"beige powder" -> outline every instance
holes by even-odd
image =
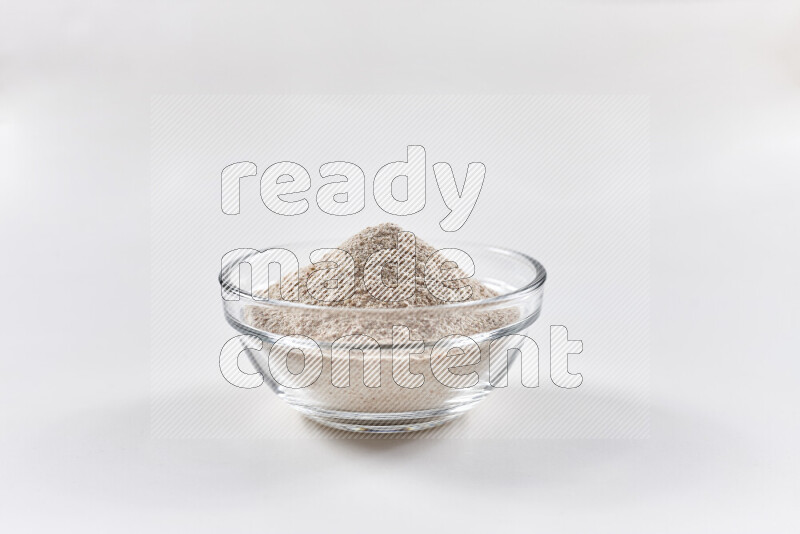
[[[488,309],[438,306],[443,303],[428,290],[425,283],[425,268],[428,258],[437,251],[424,241],[416,238],[415,292],[407,298],[392,302],[374,298],[367,290],[363,278],[364,266],[373,254],[382,250],[397,249],[406,254],[411,252],[398,247],[398,234],[404,231],[399,226],[389,223],[366,228],[335,248],[348,251],[355,264],[355,282],[351,287],[329,288],[325,281],[332,277],[323,271],[334,264],[316,263],[282,279],[283,295],[290,295],[298,289],[300,303],[314,305],[313,309],[300,309],[266,303],[261,306],[245,306],[244,321],[259,330],[282,336],[299,335],[308,336],[320,345],[323,355],[319,378],[312,385],[299,389],[281,388],[283,397],[291,404],[309,414],[314,414],[317,409],[344,413],[394,414],[456,407],[476,401],[488,392],[489,356],[489,341],[480,342],[480,362],[471,365],[460,364],[458,360],[431,362],[432,345],[443,337],[455,334],[470,335],[490,332],[517,321],[520,312],[514,307]],[[425,379],[421,385],[409,387],[394,372],[392,334],[395,324],[409,327],[412,339],[425,340],[425,350],[408,356],[408,371]],[[334,356],[330,344],[345,335],[361,334],[371,337],[384,347],[378,353],[353,351],[351,356]],[[451,365],[461,365],[459,372],[466,381],[471,373],[477,372],[481,382],[463,389],[445,386],[434,376],[434,370]],[[285,356],[286,362],[269,371],[280,384],[287,384],[306,363],[303,353],[293,349]],[[495,297],[496,292],[471,278],[444,284],[452,288],[466,285],[471,289],[470,302]],[[387,265],[381,274],[389,286],[397,281],[397,265]],[[347,388],[332,385],[333,376],[351,376]],[[278,284],[273,284],[265,291],[271,299],[282,300]],[[334,251],[321,259],[344,262],[343,254]],[[258,365],[264,372],[269,367],[265,353],[259,353]],[[349,294],[348,298],[337,301],[317,300]],[[370,361],[380,361],[378,368],[367,369],[368,354]],[[345,368],[341,367],[343,357],[350,359]],[[370,423],[381,425],[380,419]],[[379,381],[379,387],[370,381]]]
[[[366,228],[334,248],[349,252],[354,262],[355,279],[344,276],[343,262],[345,255],[335,251],[325,254],[320,262],[301,268],[299,275],[292,273],[282,279],[281,286],[274,284],[268,288],[269,298],[278,300],[299,290],[299,303],[331,308],[329,311],[287,309],[275,306],[269,307],[248,306],[245,310],[245,321],[256,328],[275,334],[308,336],[316,341],[331,342],[343,336],[353,334],[366,334],[384,345],[392,342],[392,325],[404,325],[410,329],[413,338],[432,343],[445,336],[453,334],[469,335],[494,330],[515,320],[517,315],[513,310],[473,311],[469,313],[455,310],[436,309],[428,312],[419,308],[448,304],[432,294],[426,285],[425,274],[426,262],[437,250],[421,239],[416,238],[415,290],[411,296],[395,301],[375,298],[367,289],[364,278],[364,268],[371,255],[383,250],[399,249],[400,254],[410,255],[410,250],[398,245],[398,234],[405,231],[396,224],[386,223]],[[485,300],[498,294],[471,277],[441,284],[449,288],[466,287],[471,291],[467,301]],[[348,313],[340,308],[404,308],[396,313],[368,316],[356,313]],[[397,263],[387,261],[380,274],[387,286],[398,285]],[[354,285],[347,286],[347,281],[334,289],[326,283],[332,272],[338,280],[354,280]],[[464,276],[457,268],[454,274]],[[339,295],[348,297],[333,301]]]

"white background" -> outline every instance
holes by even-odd
[[[791,532],[800,528],[794,509],[798,500],[797,349],[797,204],[800,167],[800,6],[777,2],[596,2],[590,3],[412,2],[380,7],[375,2],[194,4],[3,3],[0,19],[1,236],[4,256],[3,358],[0,362],[0,514],[8,531],[228,531],[461,530],[601,532]],[[651,438],[647,440],[152,440],[149,425],[149,96],[162,93],[276,93],[418,93],[647,94],[652,103]]]

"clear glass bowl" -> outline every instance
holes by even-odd
[[[222,288],[224,313],[227,320],[240,334],[258,337],[263,343],[263,350],[246,352],[252,364],[272,389],[294,408],[317,422],[336,428],[358,432],[403,432],[426,429],[453,419],[476,405],[502,380],[517,353],[513,339],[499,341],[505,336],[523,333],[540,315],[546,271],[541,264],[525,254],[502,248],[460,243],[444,243],[445,247],[467,251],[476,266],[474,278],[499,293],[487,299],[421,307],[387,308],[364,308],[311,305],[282,300],[261,300],[267,285],[250,284],[246,270],[238,267],[249,259],[245,253],[223,267],[219,279]],[[292,251],[302,263],[311,251],[327,247],[321,241],[274,246]],[[368,336],[376,342],[359,345],[363,350],[353,350],[336,339],[353,334]],[[489,365],[489,350],[493,340],[508,358],[507,365]],[[410,328],[411,342],[392,344],[393,326]],[[437,339],[425,339],[426,332],[436,332]],[[411,353],[403,350],[421,338]],[[330,335],[320,335],[322,326]]]

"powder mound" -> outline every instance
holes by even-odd
[[[425,279],[426,264],[437,249],[417,237],[414,242],[416,257],[413,272],[399,273],[398,264],[390,259],[384,262],[380,274],[382,285],[374,276],[372,288],[379,287],[399,287],[398,276],[413,277],[415,281],[414,292],[396,300],[376,297],[368,290],[364,277],[365,266],[374,253],[398,249],[401,259],[412,252],[408,241],[400,242],[399,235],[405,231],[397,224],[385,223],[366,228],[343,242],[334,250],[314,259],[314,263],[282,278],[280,284],[273,284],[259,294],[275,300],[289,300],[299,292],[299,303],[331,308],[329,310],[292,310],[274,306],[246,306],[244,314],[245,322],[260,330],[283,335],[305,335],[317,341],[333,341],[345,335],[362,334],[372,337],[380,343],[392,343],[392,325],[404,325],[410,329],[412,337],[432,343],[445,336],[453,334],[469,335],[493,330],[517,320],[518,312],[512,309],[463,312],[443,309],[424,310],[429,307],[448,303],[431,293]],[[462,286],[469,296],[458,301],[483,300],[497,295],[496,291],[465,275],[460,269],[453,269],[448,276],[463,279],[442,282],[443,286],[455,290]],[[339,308],[390,308],[405,309],[405,313],[388,315],[382,318]],[[353,259],[355,277],[345,276],[347,257],[338,250],[347,251]],[[332,277],[340,281],[337,285],[328,283]]]

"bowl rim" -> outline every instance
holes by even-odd
[[[243,290],[237,285],[224,281],[227,274],[248,258],[256,254],[272,248],[283,248],[291,251],[292,246],[306,246],[312,243],[318,244],[318,239],[300,241],[282,245],[276,245],[257,250],[233,260],[222,266],[218,279],[221,289],[237,296],[239,298],[227,299],[223,297],[223,301],[237,301],[243,297],[251,301],[253,305],[264,306],[275,306],[280,308],[311,311],[373,313],[394,313],[403,312],[407,313],[411,310],[421,310],[432,312],[438,310],[456,310],[474,307],[500,304],[527,296],[543,286],[547,278],[546,268],[538,261],[527,254],[503,247],[463,241],[451,242],[452,245],[458,244],[470,247],[476,247],[523,261],[536,269],[536,276],[525,285],[510,292],[484,299],[424,306],[394,307],[383,308],[371,307],[337,306],[327,306],[289,301],[255,297],[249,292]],[[448,246],[436,250],[454,248]]]

